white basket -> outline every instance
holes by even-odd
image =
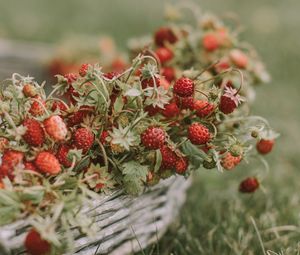
[[[94,217],[98,230],[96,238],[92,239],[85,237],[79,236],[79,232],[75,230],[73,232],[75,239],[75,254],[86,255],[104,254],[121,255],[130,254],[138,251],[157,241],[165,232],[168,227],[177,216],[181,207],[185,201],[186,197],[186,190],[190,185],[190,181],[180,176],[174,176],[166,180],[162,181],[157,185],[149,189],[139,197],[133,197],[126,195],[121,191],[115,193],[109,196],[104,196],[93,204],[86,213],[88,217]],[[23,245],[28,229],[26,220],[6,225],[0,228],[0,255],[15,255],[26,254]]]

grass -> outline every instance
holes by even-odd
[[[300,196],[299,192],[300,138],[299,132],[300,120],[299,68],[300,58],[300,17],[299,13],[300,2],[296,0],[255,0],[249,1],[227,0],[198,1],[203,8],[222,14],[226,11],[236,12],[245,26],[244,37],[258,48],[266,63],[273,77],[272,83],[257,89],[257,101],[253,108],[253,114],[266,116],[274,127],[282,134],[273,154],[267,157],[271,170],[262,190],[254,195],[240,195],[237,191],[238,182],[244,177],[263,169],[257,164],[243,165],[233,172],[221,174],[204,170],[198,172],[193,185],[188,194],[188,200],[181,213],[177,222],[161,240],[158,244],[144,251],[145,254],[158,254],[157,249],[159,245],[159,254],[251,255],[264,254],[259,240],[260,236],[267,255],[282,254],[299,254],[300,238]],[[112,34],[122,46],[128,37],[149,33],[162,23],[163,1],[129,0],[116,0],[88,1],[72,0],[63,1],[54,0],[47,3],[35,0],[20,1],[14,0],[6,1],[0,0],[0,35],[26,40],[57,41],[67,33]],[[260,233],[255,232],[254,224]],[[19,15],[12,15],[15,11]]]

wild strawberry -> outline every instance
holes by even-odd
[[[0,189],[4,189],[4,185],[1,181],[1,179],[0,180]],[[0,173],[0,178],[1,178],[1,174]]]
[[[0,166],[0,182],[2,178],[7,177],[11,180],[13,180],[14,176],[13,171],[14,169],[10,165],[3,162],[2,163]]]
[[[104,75],[105,79],[106,78],[110,80],[111,80],[115,77],[119,75],[119,73],[114,71],[106,73]]]
[[[26,237],[24,245],[28,254],[31,255],[45,255],[50,254],[51,250],[51,246],[49,242],[43,239],[42,238],[40,234],[34,229],[31,229],[28,233]]]
[[[58,160],[60,163],[61,164],[65,167],[71,167],[72,163],[73,162],[68,159],[68,154],[71,148],[70,146],[63,144],[58,148],[58,150],[56,156]]]
[[[239,187],[239,191],[243,193],[252,193],[256,191],[259,188],[260,184],[256,177],[249,177],[247,178],[241,182]]]
[[[267,154],[271,152],[275,142],[274,139],[262,139],[258,141],[256,145],[257,151],[261,154]]]
[[[35,99],[32,103],[30,108],[29,111],[33,116],[40,116],[44,114],[45,110],[43,106],[45,106],[46,105],[44,101],[40,98],[42,97],[37,96],[33,98],[35,98]]]
[[[0,153],[3,153],[5,149],[6,149],[9,144],[9,140],[8,139],[4,137],[0,137]]]
[[[225,88],[225,93],[221,96],[219,106],[220,111],[224,113],[225,114],[229,114],[233,112],[238,106],[242,101],[244,101],[242,97],[241,97],[236,93],[239,92],[235,89],[227,86]]]
[[[106,139],[109,135],[108,131],[104,130],[103,130],[100,137],[100,141],[102,144],[106,144],[107,143]]]
[[[154,87],[154,80],[156,85],[158,88],[160,85],[160,79],[158,77],[154,77],[154,79],[151,77],[147,78],[141,78],[141,84],[143,89],[147,88],[148,87]]]
[[[54,175],[58,174],[61,170],[61,166],[58,160],[53,154],[49,152],[43,151],[38,154],[35,159],[35,164],[38,169],[43,173],[47,174]]]
[[[153,105],[150,105],[146,106],[144,110],[147,112],[150,117],[151,117],[157,114],[161,109],[162,108],[156,107],[151,106]]]
[[[247,67],[248,63],[248,59],[247,55],[240,50],[236,49],[235,49],[231,51],[229,55],[232,61],[238,68],[245,69]]]
[[[177,105],[180,109],[191,109],[191,111],[194,107],[194,98],[192,97],[180,97],[175,95],[174,98]]]
[[[4,163],[13,168],[14,167],[22,162],[24,158],[24,153],[19,151],[13,150],[6,150],[3,155],[2,158],[2,163]]]
[[[29,162],[25,162],[24,165],[24,169],[33,171],[37,171],[37,167],[33,164],[35,163]]]
[[[45,120],[44,121],[43,123],[46,131],[49,136],[54,140],[57,141],[61,141],[65,140],[68,131],[66,125],[61,117],[57,115],[53,115]]]
[[[207,127],[199,123],[194,123],[190,125],[188,129],[188,137],[192,143],[198,145],[205,144],[211,139],[211,135]]]
[[[81,106],[78,111],[74,112],[71,116],[68,117],[67,123],[69,127],[74,127],[72,126],[78,125],[82,123],[85,117],[89,116],[93,111],[93,107],[87,106]]]
[[[172,51],[168,48],[164,47],[160,47],[155,50],[155,53],[159,60],[161,64],[164,64],[172,59],[174,55]]]
[[[51,110],[54,111],[59,110],[61,112],[65,112],[67,109],[67,107],[63,102],[59,101],[55,101],[52,103]]]
[[[67,73],[69,74],[65,74],[64,77],[65,78],[67,79],[67,83],[70,85],[75,81],[79,78],[78,77],[77,74],[71,73]]]
[[[223,157],[221,161],[221,165],[225,168],[224,169],[228,170],[232,170],[234,168],[241,162],[242,158],[241,156],[234,157],[230,152],[226,152]]]
[[[161,147],[160,150],[162,158],[161,169],[170,169],[174,168],[178,159],[178,158],[174,151],[170,149],[167,145],[165,145]]]
[[[177,174],[184,174],[188,168],[188,159],[186,157],[182,157],[180,158],[176,161],[175,170]]]
[[[222,58],[215,66],[215,68],[216,72],[220,73],[230,68],[231,67],[230,62],[228,58]]]
[[[171,44],[174,44],[178,39],[174,33],[171,28],[166,27],[163,27],[159,28],[155,33],[154,38],[156,45],[160,46],[164,46],[165,42],[167,42]]]
[[[175,71],[173,67],[163,67],[161,70],[161,74],[164,78],[165,77],[166,80],[171,83],[175,78],[176,76]]]
[[[28,144],[32,146],[40,146],[44,143],[45,139],[45,136],[44,131],[39,121],[33,119],[27,118],[22,123],[25,128],[26,126],[26,131],[24,135],[23,134],[23,138],[26,142]]]
[[[191,79],[183,77],[179,79],[178,79],[174,85],[174,87],[173,89],[175,94],[181,97],[189,97],[193,95],[194,91],[194,83]]]
[[[94,142],[94,135],[92,131],[90,129],[86,128],[80,128],[75,131],[74,138],[75,147],[78,149],[82,149],[84,154],[85,153],[86,153],[92,146]]]
[[[82,64],[79,70],[79,75],[82,77],[86,76],[88,69],[90,65],[86,63],[84,64]]]
[[[179,115],[180,114],[180,110],[175,102],[172,102],[164,106],[165,108],[160,111],[164,117],[165,116],[167,118],[172,118]]]
[[[158,127],[150,126],[152,127],[148,127],[141,135],[141,139],[142,143],[146,148],[150,149],[154,149],[154,150],[158,149],[164,144],[166,137],[165,131],[162,128]]]
[[[214,105],[206,101],[202,100],[195,100],[194,103],[194,110],[196,111],[196,115],[201,118],[204,118],[210,115],[211,115],[214,110]]]
[[[32,98],[36,96],[37,94],[36,88],[31,84],[25,84],[23,87],[22,91],[23,93],[26,97],[30,97]]]
[[[204,36],[202,40],[202,43],[205,50],[210,52],[214,51],[219,48],[220,45],[219,44],[218,38],[216,34],[212,33],[208,33],[205,35]]]

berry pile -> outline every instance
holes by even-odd
[[[5,199],[0,200],[0,216],[5,212],[5,217],[0,217],[0,224],[5,224],[30,215],[33,228],[26,237],[25,246],[30,254],[45,254],[54,249],[58,252],[66,248],[65,240],[69,240],[68,227],[78,227],[85,235],[93,235],[91,220],[77,212],[83,203],[97,198],[97,193],[108,193],[116,189],[123,189],[134,196],[142,193],[146,187],[157,184],[161,180],[177,174],[188,176],[194,171],[202,168],[232,171],[246,159],[259,158],[272,150],[277,135],[272,130],[266,120],[257,116],[247,116],[249,105],[244,88],[251,87],[255,64],[252,59],[238,48],[223,25],[213,19],[202,21],[202,33],[192,30],[184,30],[179,26],[159,28],[154,37],[154,52],[150,49],[136,56],[128,69],[105,72],[96,64],[84,64],[78,68],[77,72],[57,76],[57,83],[50,94],[45,93],[44,84],[39,84],[31,77],[24,77],[16,74],[1,84],[0,99],[0,196]],[[249,177],[240,184],[239,190],[244,193],[253,193],[260,185],[261,178]],[[225,71],[218,72],[220,63],[212,65],[208,68],[203,68],[221,57],[230,58]],[[195,50],[202,52],[199,56],[190,48],[192,34],[197,41]]]

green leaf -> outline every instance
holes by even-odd
[[[121,112],[122,108],[123,110],[124,102],[122,96],[121,96],[117,97],[117,98],[114,104],[114,111],[117,112]]]
[[[154,172],[158,172],[159,168],[160,169],[162,161],[162,157],[161,152],[158,148],[155,153],[156,153],[155,157],[156,161],[155,163]]]
[[[20,194],[20,199],[23,201],[30,201],[34,204],[39,204],[42,200],[44,196],[44,189],[45,188],[36,186],[34,187],[27,188],[23,190],[22,194]]]

